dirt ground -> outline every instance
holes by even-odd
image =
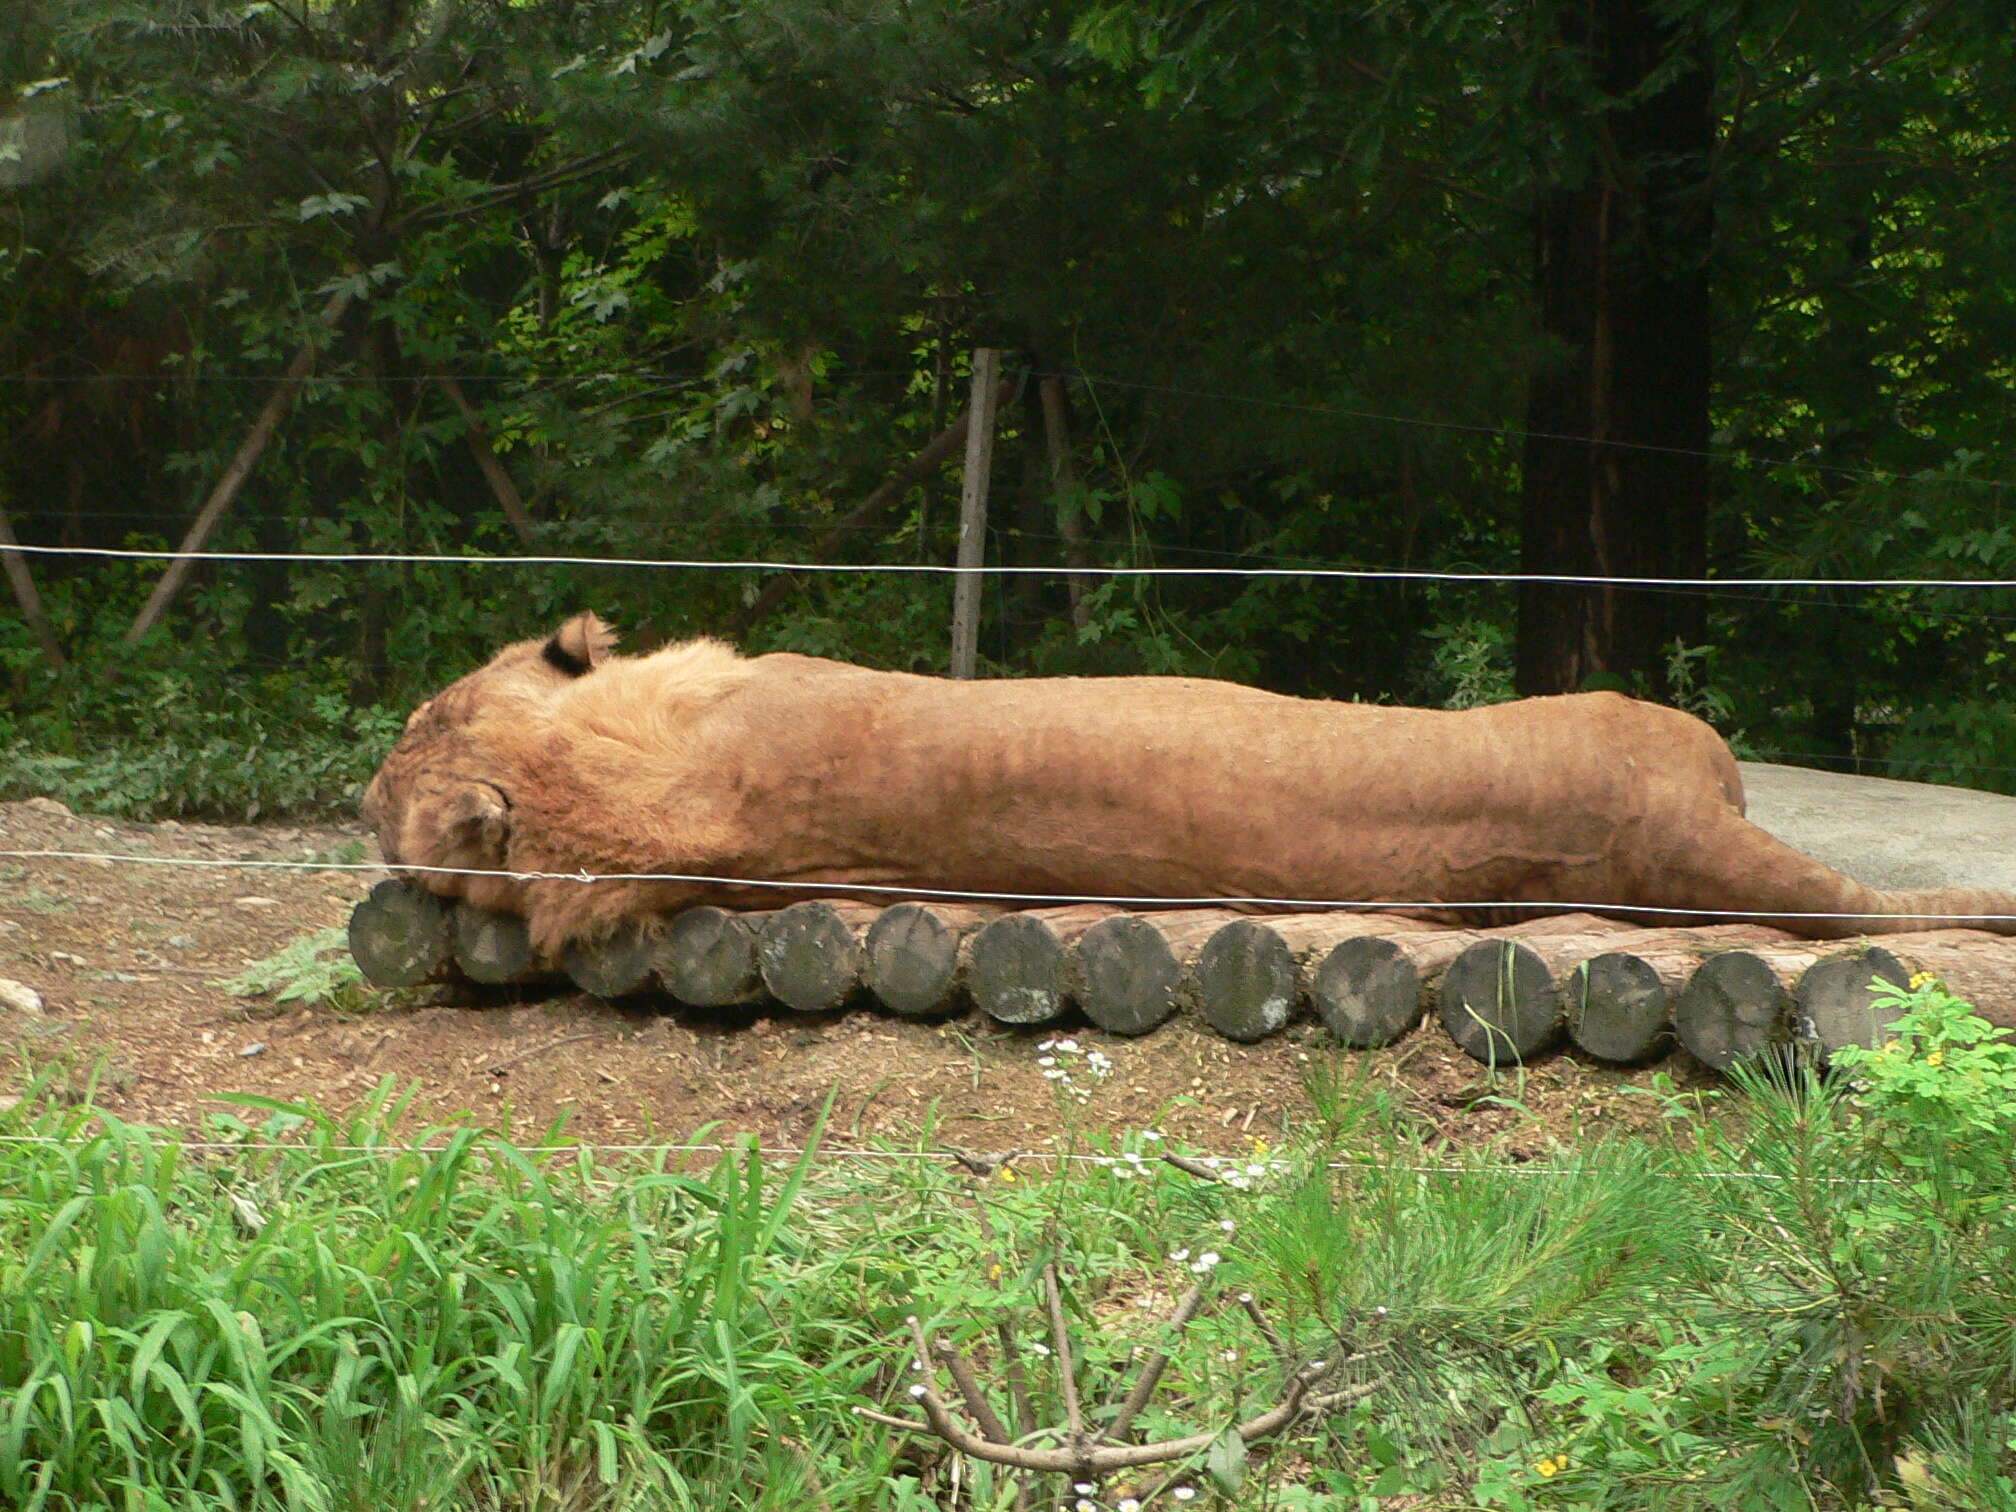
[[[97,856],[375,863],[376,851],[362,827],[156,825],[75,815],[49,798],[0,804],[0,851],[90,851],[91,859],[0,859],[0,974],[40,995],[40,1011],[0,1008],[0,1037],[28,1067],[53,1068],[73,1086],[98,1070],[97,1102],[119,1116],[195,1130],[229,1092],[311,1100],[340,1113],[389,1077],[417,1089],[416,1114],[431,1123],[465,1118],[533,1139],[562,1119],[572,1139],[621,1144],[753,1133],[774,1148],[803,1140],[828,1092],[837,1089],[828,1145],[882,1140],[995,1153],[1041,1151],[1060,1136],[1065,1116],[1037,1064],[1040,1042],[1065,1032],[1111,1056],[1115,1070],[1076,1117],[1085,1126],[1122,1131],[1155,1128],[1196,1148],[1241,1154],[1315,1115],[1312,1089],[1360,1075],[1389,1090],[1430,1141],[1496,1139],[1533,1156],[1588,1129],[1655,1120],[1653,1100],[1622,1094],[1650,1078],[1558,1054],[1493,1083],[1430,1023],[1387,1051],[1345,1053],[1309,1022],[1260,1045],[1234,1045],[1179,1018],[1141,1039],[1120,1039],[1079,1024],[1016,1030],[971,1013],[933,1024],[871,1013],[704,1012],[661,1001],[612,1004],[577,995],[471,997],[469,988],[359,997],[360,1012],[234,997],[218,984],[310,932],[339,925],[382,872],[315,869],[242,870],[136,864]],[[1683,1055],[1660,1067],[1683,1086],[1712,1080]]]

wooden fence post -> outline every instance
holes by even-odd
[[[962,570],[955,578],[952,629],[951,676],[970,680],[976,673],[982,578],[978,570],[984,560],[987,503],[998,384],[1000,354],[996,349],[979,348],[973,353],[972,384],[961,498],[960,529],[956,561]]]

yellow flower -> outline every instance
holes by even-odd
[[[1908,984],[1911,990],[1918,991],[1931,984],[1936,983],[1939,979],[1931,972],[1921,971],[1914,974],[1910,979]]]
[[[1018,1179],[1012,1166],[1004,1164],[997,1169],[997,1179],[1004,1182],[1013,1182]]]
[[[1926,1065],[1934,1067],[1940,1066],[1945,1059],[1943,1050],[1933,1050],[1926,1058]]]
[[[1534,1464],[1534,1470],[1544,1478],[1549,1478],[1569,1468],[1570,1462],[1569,1457],[1564,1453],[1543,1458]]]
[[[1910,1052],[1909,1046],[1901,1040],[1892,1039],[1883,1046],[1883,1053],[1887,1055],[1908,1056]]]

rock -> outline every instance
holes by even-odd
[[[43,796],[26,799],[25,806],[31,809],[63,818],[75,818],[73,812],[62,802]]]
[[[259,909],[270,908],[279,906],[278,900],[272,898],[260,896],[243,896],[233,900],[236,907],[248,909]]]
[[[0,978],[0,1007],[13,1012],[37,1016],[43,1012],[44,1004],[42,997],[37,991],[18,981]]]

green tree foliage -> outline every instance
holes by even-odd
[[[1476,4],[909,3],[292,0],[285,4],[32,0],[0,48],[0,421],[0,507],[29,544],[160,546],[178,541],[304,345],[315,365],[208,545],[232,550],[944,562],[952,551],[957,463],[901,472],[962,410],[972,347],[1008,351],[989,556],[1015,565],[1354,566],[1516,571],[1535,379],[1574,358],[1534,281],[1544,207],[1587,191],[1624,203],[1671,164],[1656,143],[1619,154],[1620,121],[1684,77],[1711,82],[1712,145],[1682,248],[1709,279],[1705,560],[1716,576],[2010,576],[2016,539],[2000,522],[2008,416],[2008,33],[1987,0],[1727,7],[1688,0],[1658,7],[1654,54],[1620,84],[1552,13]],[[0,619],[1,738],[65,760],[214,742],[220,715],[170,691],[215,686],[247,719],[353,742],[327,701],[398,708],[490,647],[590,602],[646,638],[699,631],[923,670],[943,666],[949,592],[941,579],[856,574],[778,583],[765,573],[290,562],[207,567],[135,654],[106,665],[160,569],[149,563],[32,559],[72,673],[56,677],[25,624]],[[2016,609],[1981,591],[1791,589],[1655,599],[1759,751],[2011,787],[2008,656]],[[1096,581],[1073,616],[1061,576],[990,584],[981,651],[997,671],[1202,671],[1334,695],[1441,701],[1500,685],[1516,627],[1512,592],[1489,585],[1223,578]],[[1669,646],[1583,666],[1662,688]],[[1621,484],[1641,562],[1648,533],[1643,469]],[[1045,434],[1043,377],[1062,379],[1065,434]]]

